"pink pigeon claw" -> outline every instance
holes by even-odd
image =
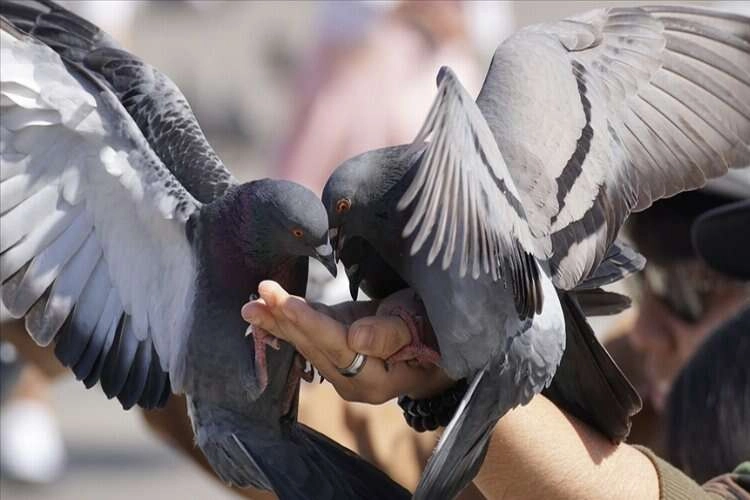
[[[255,363],[261,392],[263,392],[268,384],[268,377],[266,355],[266,347],[270,347],[278,351],[280,347],[278,339],[263,329],[250,324],[246,331],[246,336],[251,335],[253,338]]]
[[[440,362],[440,354],[433,348],[427,345],[426,341],[434,336],[429,325],[422,316],[414,314],[402,307],[397,306],[389,313],[401,318],[406,324],[411,336],[411,343],[405,346],[385,360],[388,365],[398,362],[416,359],[419,363],[430,363],[438,366]]]

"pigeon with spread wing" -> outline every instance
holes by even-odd
[[[415,496],[419,498],[452,498],[476,475],[496,419],[540,392],[617,442],[628,434],[631,416],[640,409],[640,398],[594,336],[584,316],[587,303],[599,312],[619,310],[628,302],[599,288],[643,267],[642,257],[615,239],[629,212],[642,210],[658,199],[697,187],[732,168],[750,165],[750,18],[696,7],[603,8],[563,21],[524,28],[498,47],[476,102],[447,67],[438,74],[438,95],[414,144],[367,152],[344,163],[329,179],[323,195],[336,248],[352,281],[372,296],[381,297],[406,286],[413,288],[423,301],[436,336],[441,366],[455,379],[469,378],[469,388],[428,464]],[[397,359],[422,354],[430,344],[415,333],[412,344]]]
[[[275,279],[297,294],[305,294],[309,256],[319,260],[335,273],[325,210],[312,191],[291,182],[262,180],[239,184],[211,149],[183,95],[171,80],[118,45],[94,25],[48,1],[0,3],[1,25],[0,230],[0,267],[3,303],[15,317],[25,317],[27,331],[40,346],[54,344],[56,356],[90,387],[98,382],[108,397],[117,397],[125,409],[137,404],[149,408],[161,406],[172,391],[185,393],[198,444],[221,479],[237,486],[272,490],[282,498],[401,498],[408,492],[354,454],[296,421],[297,397],[305,363],[289,344],[276,345],[259,330],[248,339],[239,309],[263,279]]]

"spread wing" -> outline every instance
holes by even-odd
[[[519,315],[523,320],[541,311],[542,297],[537,265],[532,255],[535,250],[523,208],[518,198],[518,194],[494,139],[479,109],[450,69],[443,67],[438,77],[438,95],[421,130],[407,155],[423,145],[427,137],[432,138],[422,155],[416,175],[399,203],[399,210],[414,204],[411,216],[404,230],[405,238],[416,232],[411,249],[412,255],[416,255],[429,239],[428,264],[432,264],[442,252],[441,265],[444,271],[456,266],[461,278],[469,273],[475,279],[483,274],[491,276],[493,280],[503,279],[507,286],[512,286]]]
[[[170,392],[170,381],[178,391],[181,384],[184,343],[192,306],[196,267],[184,227],[199,205],[163,164],[113,93],[64,62],[51,48],[17,31],[2,18],[1,70],[0,185],[0,276],[2,283],[2,301],[14,317],[25,317],[27,329],[36,342],[45,346],[54,341],[57,356],[90,386],[99,381],[108,397],[117,396],[126,409],[136,403],[149,408],[163,403]]]
[[[599,265],[629,212],[647,208],[655,200],[702,186],[708,178],[719,176],[730,168],[750,165],[750,19],[743,16],[689,7],[652,7],[600,9],[565,21],[526,28],[498,47],[477,104],[485,116],[509,168],[539,248],[546,248],[555,284],[568,290],[584,279]]]

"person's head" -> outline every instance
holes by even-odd
[[[707,211],[731,202],[736,199],[708,190],[684,193],[656,203],[646,211],[632,215],[628,223],[628,232],[636,247],[648,260],[645,270],[639,276],[639,301],[638,316],[629,340],[645,357],[644,373],[647,383],[642,396],[650,401],[657,411],[661,411],[674,379],[709,333],[740,310],[749,298],[747,285],[712,269],[699,258],[692,245],[691,228],[696,219]]]
[[[747,361],[750,357],[750,308],[747,308],[708,337],[677,377],[668,398],[667,409],[667,460],[701,483],[718,475],[734,469],[740,462],[750,459],[750,365]]]

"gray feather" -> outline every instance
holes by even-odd
[[[657,199],[702,186],[707,179],[750,163],[750,44],[750,22],[746,17],[691,7],[602,8],[565,21],[529,27],[516,34],[498,48],[480,96],[477,101],[502,151],[535,234],[551,242],[550,264],[557,284],[567,290],[575,287],[598,266],[629,212],[644,209]],[[546,104],[550,96],[558,102],[573,100],[574,85],[564,81],[572,66],[576,80],[584,81],[590,110],[560,107],[558,111]],[[576,143],[584,114],[591,117],[592,137],[588,152],[580,157]],[[558,140],[548,144],[529,132],[543,128],[541,123],[554,123],[547,133]],[[525,86],[521,81],[536,71],[541,77]],[[582,231],[583,225],[594,223],[599,232]],[[562,51],[547,43],[554,40],[563,42]],[[577,157],[576,171],[564,167]],[[548,193],[557,191],[558,199],[552,204]]]
[[[296,424],[287,430],[283,440],[278,439],[279,430],[268,426],[265,422],[249,420],[247,417],[201,401],[189,400],[189,407],[193,420],[199,424],[197,440],[210,462],[220,474],[224,481],[239,486],[252,486],[263,489],[273,489],[281,499],[288,500],[313,498],[318,499],[342,500],[355,498],[368,499],[405,499],[410,497],[409,492],[392,481],[383,473],[345,448],[302,424]]]
[[[64,365],[69,367],[75,365],[79,360],[91,338],[105,307],[110,285],[106,270],[106,263],[100,258],[85,287],[77,304],[74,308],[69,324],[57,337],[55,349],[55,354]]]
[[[126,382],[132,364],[138,351],[139,343],[134,334],[132,325],[132,321],[129,315],[125,315],[123,320],[116,332],[114,342],[104,363],[104,367],[101,376],[101,385],[104,392],[108,398],[112,398],[121,393]]]
[[[632,274],[640,271],[645,267],[646,259],[639,253],[631,247],[622,241],[615,241],[610,247],[600,265],[585,279],[574,289],[577,291],[598,288],[619,281]]]
[[[600,288],[592,288],[590,289],[578,289],[568,292],[575,298],[584,314],[588,317],[593,316],[607,316],[617,314],[629,308],[632,302],[628,296],[613,292],[606,291]]]

